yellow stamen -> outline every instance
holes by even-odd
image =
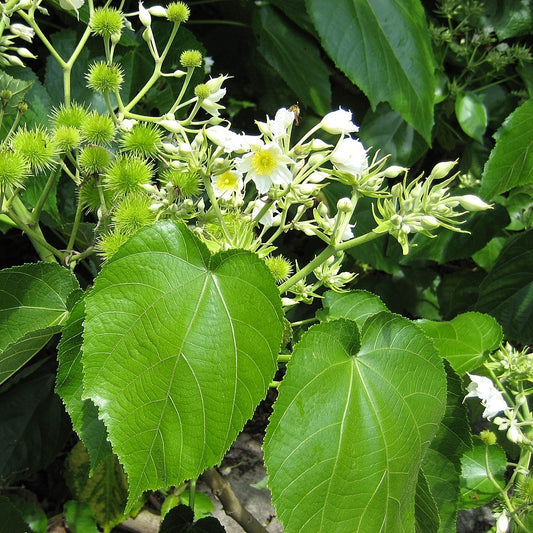
[[[252,156],[251,162],[251,166],[254,172],[260,175],[269,176],[274,171],[278,164],[275,157],[270,150],[266,149],[261,149]]]

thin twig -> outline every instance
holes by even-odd
[[[226,514],[236,521],[247,533],[267,533],[267,531],[257,520],[254,516],[250,514],[237,498],[230,485],[219,473],[215,468],[209,468],[204,472],[203,477],[215,495],[220,501]]]

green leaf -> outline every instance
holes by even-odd
[[[425,476],[423,472],[419,470],[419,477],[416,491],[415,510],[415,533],[437,533],[439,528],[440,520],[439,514],[436,503],[432,495]]]
[[[501,487],[505,487],[505,481],[504,477],[507,466],[507,461],[506,456],[502,448],[498,445],[486,446],[482,443],[478,443],[470,450],[466,451],[461,460],[462,467],[461,484],[461,493],[459,503],[459,509],[467,509],[480,507],[489,503],[499,495],[499,491],[487,477],[486,463],[485,454],[488,453],[488,462],[490,470],[495,480],[499,483]]]
[[[29,528],[27,531],[34,533],[47,533],[47,527],[48,523],[46,515],[42,509],[36,507],[36,505],[24,499],[16,494],[8,494],[7,496],[11,502],[18,510]],[[5,520],[4,514],[0,516]]]
[[[315,29],[309,15],[306,10],[305,4],[305,0],[272,0],[271,3],[281,10],[282,10],[284,14],[294,22],[301,28],[312,35],[315,35]]]
[[[422,135],[426,142],[430,145],[433,122],[433,109],[435,88],[434,63],[424,9],[418,0],[340,0],[331,3],[320,0],[306,0],[307,9],[319,34],[322,45],[339,69],[366,94],[374,108],[381,102],[385,101]]]
[[[450,319],[461,313],[465,312],[472,309],[478,298],[480,282],[485,278],[486,273],[478,269],[474,270],[461,270],[454,272],[444,274],[437,289],[438,301],[441,314],[444,320]]]
[[[65,519],[69,529],[73,533],[99,533],[94,514],[88,504],[74,500],[72,501],[68,501],[64,506]]]
[[[423,465],[423,470],[437,505],[440,518],[440,533],[446,533],[455,531],[457,514],[457,503],[460,491],[460,480],[461,466],[460,461],[462,454],[472,446],[470,428],[467,411],[464,401],[464,394],[460,378],[445,360],[445,365],[447,373],[447,402],[445,414],[434,439],[424,458]]]
[[[0,479],[7,479],[13,481],[26,478],[31,474],[47,466],[61,450],[71,432],[70,424],[59,397],[53,393],[55,374],[42,367],[36,372],[6,388],[7,384],[0,391],[0,412],[9,414],[0,425]]]
[[[502,40],[530,33],[533,21],[532,17],[531,6],[529,0],[507,0],[504,2],[497,0],[485,0],[484,5],[485,14],[483,18],[484,25],[493,28],[500,41]]]
[[[109,454],[104,458],[91,475],[89,467],[90,463],[89,456],[82,442],[78,442],[71,451],[66,462],[66,470],[65,478],[74,497],[90,507],[99,525],[104,528],[110,528],[124,520],[124,509],[127,501],[128,485],[124,472],[115,454]]]
[[[369,150],[371,156],[379,152],[379,156],[391,154],[386,163],[409,167],[419,160],[427,149],[428,145],[417,131],[386,103],[380,103],[375,110],[370,109],[365,115],[361,125],[359,138]]]
[[[455,111],[456,117],[461,128],[468,136],[482,143],[482,141],[488,122],[488,117],[486,108],[482,101],[475,93],[468,91],[464,91],[458,94],[455,104]]]
[[[64,402],[65,407],[71,418],[73,427],[84,444],[91,459],[91,471],[95,469],[106,456],[112,454],[112,450],[107,438],[107,431],[103,423],[98,417],[98,410],[90,399],[82,400],[83,388],[82,340],[83,328],[83,321],[85,317],[85,304],[83,299],[77,302],[64,326],[61,340],[58,346],[58,359],[59,365],[55,390]]]
[[[28,533],[28,526],[24,520],[19,509],[16,508],[6,496],[0,495],[0,515],[2,519],[0,522],[0,533]]]
[[[504,193],[517,186],[533,183],[533,132],[530,126],[533,116],[533,100],[529,99],[516,109],[504,122],[495,136],[496,143],[486,164],[483,173],[480,193],[485,200],[491,200],[498,194]]]
[[[295,348],[279,393],[265,438],[264,451],[273,501],[286,532],[377,531],[388,532],[413,531],[415,520],[415,495],[422,458],[436,431],[444,411],[446,396],[446,382],[442,361],[431,342],[415,324],[389,312],[381,312],[366,321],[360,337],[356,322],[340,319],[314,326],[307,331]]]
[[[0,270],[0,384],[4,382],[33,357],[60,329],[60,325],[68,315],[67,298],[79,286],[74,276],[65,268],[53,263],[33,263]]]
[[[358,290],[342,293],[331,291],[325,293],[323,301],[323,310],[320,317],[322,321],[326,320],[333,320],[339,318],[346,318],[355,321],[358,327],[362,328],[367,318],[382,311],[387,311],[386,307],[379,297],[367,291]]]
[[[497,348],[502,340],[502,328],[492,316],[474,312],[469,312],[460,315],[448,322],[421,321],[417,323],[433,341],[441,356],[447,359],[456,373],[461,375],[480,366],[486,358],[489,353]]]
[[[329,71],[321,58],[319,49],[314,41],[307,35],[291,24],[274,9],[268,6],[262,6],[258,11],[257,23],[260,27],[259,36],[259,52],[289,86],[302,103],[310,107],[319,115],[323,115],[331,110],[331,91],[329,81]]]
[[[266,392],[277,367],[276,361],[283,330],[283,320],[278,289],[264,262],[252,253],[236,250],[210,256],[206,247],[182,224],[161,222],[137,232],[104,266],[87,298],[83,352],[85,397],[93,399],[108,430],[109,438],[129,478],[130,488],[129,508],[144,490],[164,488],[197,476],[206,468],[219,462]]]
[[[5,115],[13,114],[17,114],[17,105],[24,100],[27,92],[33,83],[28,81],[14,78],[2,70],[0,73],[0,91],[9,91],[12,96],[8,101],[4,111]]]
[[[481,283],[480,288],[479,298],[475,306],[476,310],[489,314],[496,318],[501,325],[507,338],[527,344],[533,342],[533,330],[531,326],[533,319],[533,230],[519,233],[508,239],[491,271]]]

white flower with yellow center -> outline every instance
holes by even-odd
[[[217,198],[229,198],[232,194],[241,192],[243,185],[242,174],[229,170],[221,174],[213,177],[212,180],[213,192]]]
[[[205,131],[207,138],[215,144],[222,147],[226,153],[237,152],[245,152],[250,150],[253,144],[259,144],[262,142],[259,136],[255,136],[235,133],[227,128],[219,125],[208,127]]]
[[[268,192],[272,185],[279,185],[284,186],[288,185],[292,182],[293,176],[287,165],[295,162],[283,153],[280,147],[274,143],[262,144],[252,145],[251,152],[236,160],[236,165],[237,171],[247,174],[246,181],[253,180],[259,194],[264,194]]]

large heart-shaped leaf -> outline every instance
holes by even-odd
[[[422,459],[443,415],[446,399],[446,379],[442,361],[431,342],[418,327],[408,320],[388,312],[380,312],[366,321],[360,338],[356,322],[340,319],[317,325],[309,329],[295,349],[285,377],[279,388],[279,394],[265,439],[265,457],[274,504],[287,533],[305,531],[321,532],[350,531],[413,532],[415,522],[415,495]]]
[[[83,353],[85,395],[94,401],[108,430],[109,438],[128,476],[130,487],[129,508],[142,491],[176,485],[185,479],[198,476],[204,469],[219,462],[267,390],[277,366],[276,361],[283,329],[281,302],[276,285],[264,262],[250,252],[234,250],[211,256],[205,246],[182,224],[162,222],[142,230],[129,240],[103,268],[86,303]]]

